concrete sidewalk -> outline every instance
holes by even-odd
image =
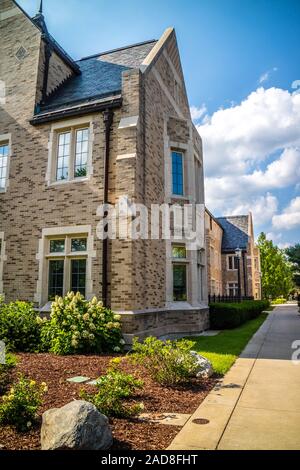
[[[240,357],[218,386],[209,394],[176,437],[168,449],[189,450],[220,449],[225,450],[250,449],[254,450],[265,449],[300,449],[300,362],[296,365],[292,363],[291,356],[294,351],[291,346],[294,340],[300,340],[300,318],[296,305],[289,304],[276,307],[249,343]],[[210,421],[202,426],[194,422],[195,418],[203,418]]]

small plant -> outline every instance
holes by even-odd
[[[133,353],[130,357],[132,361],[145,367],[148,371],[153,380],[165,386],[172,386],[182,382],[186,382],[197,370],[197,359],[191,353],[191,349],[195,343],[185,339],[178,341],[161,341],[154,337],[148,337],[143,343],[139,343],[137,337],[133,341],[133,345],[132,349]]]
[[[270,302],[274,305],[286,304],[285,303],[287,302],[285,298],[281,297],[280,297],[278,298],[277,298],[271,301],[273,302]]]
[[[126,373],[119,369],[119,364],[116,360],[108,370],[107,374],[100,377],[97,382],[98,391],[95,395],[88,394],[84,391],[81,391],[81,397],[94,404],[99,411],[107,416],[122,418],[136,415],[142,411],[143,407],[142,403],[130,405],[126,400],[130,399],[138,389],[142,389],[143,385],[143,381],[136,378],[132,375]]]
[[[47,390],[47,386],[45,383],[39,384],[20,375],[18,382],[13,386],[11,388],[9,392],[1,398],[0,409],[0,423],[4,425],[14,425],[18,431],[23,432],[30,430],[36,418],[37,411],[42,402],[43,395]]]
[[[36,318],[36,313],[33,308],[32,304],[20,301],[16,301],[8,304],[0,303],[0,338],[6,345],[7,350],[25,352],[32,352],[37,350],[40,339],[40,327]]]
[[[86,301],[80,293],[75,294],[72,292],[63,298],[57,296],[51,306],[51,319],[45,322],[42,328],[41,338],[42,338],[41,350],[45,351],[49,350],[54,353],[60,355],[65,355],[78,353],[99,352],[119,352],[123,349],[124,342],[121,331],[120,316],[115,314],[111,310],[104,307],[102,303],[95,297],[90,301]]]
[[[6,355],[6,360],[5,364],[0,364],[0,395],[3,395],[7,390],[7,388],[10,382],[11,374],[12,370],[15,366],[17,362],[16,357],[9,353],[7,354]]]

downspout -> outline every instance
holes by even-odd
[[[105,143],[104,166],[104,180],[103,201],[103,205],[108,204],[109,184],[109,177],[110,143],[110,138],[111,128],[113,120],[113,111],[110,109],[106,109],[103,114],[103,119],[105,127]],[[108,301],[108,288],[107,284],[108,274],[108,237],[103,237],[102,256],[102,301],[104,306],[109,308]],[[104,218],[108,216],[108,211],[104,211]],[[105,232],[107,232],[108,228],[107,225],[104,229]]]
[[[41,104],[44,105],[47,97],[48,80],[49,70],[50,60],[52,53],[52,51],[47,38],[43,34],[43,38],[45,42],[45,58],[44,73],[43,78],[42,97]]]
[[[245,260],[245,252],[243,252],[243,269],[244,285],[244,295],[245,297],[248,296],[247,281],[247,266]]]

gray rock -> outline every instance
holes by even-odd
[[[82,400],[76,400],[60,408],[56,408],[46,411],[43,415],[41,433],[41,446],[42,450],[66,450],[70,449],[79,450],[103,450],[107,449],[111,446],[113,441],[112,434],[107,417],[100,413],[93,404]]]
[[[191,351],[191,353],[195,358],[197,363],[197,367],[195,375],[199,378],[199,377],[204,378],[208,378],[212,375],[214,371],[213,370],[212,365],[209,360],[195,352],[196,351]]]

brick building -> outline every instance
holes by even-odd
[[[206,210],[205,222],[206,232],[207,267],[208,279],[208,291],[210,295],[222,295],[239,296],[239,275],[238,271],[240,267],[240,295],[257,299],[261,299],[261,273],[259,248],[255,244],[253,226],[252,214],[237,216],[214,218],[210,212]],[[237,253],[239,254],[241,260],[238,260]]]
[[[161,38],[102,53],[74,62],[49,33],[41,10],[31,19],[14,0],[0,0],[0,202],[0,291],[7,300],[23,299],[34,302],[37,307],[47,310],[54,295],[62,295],[71,290],[79,290],[87,298],[97,296],[113,309],[122,313],[124,329],[128,341],[135,335],[155,334],[159,336],[201,331],[208,326],[205,250],[204,242],[194,250],[187,250],[184,241],[179,244],[169,240],[124,240],[120,238],[103,242],[97,235],[100,205],[104,203],[116,204],[125,194],[130,200],[150,208],[151,204],[192,203],[204,204],[203,164],[201,139],[192,123],[175,32],[168,28]],[[199,236],[204,240],[204,214]]]

